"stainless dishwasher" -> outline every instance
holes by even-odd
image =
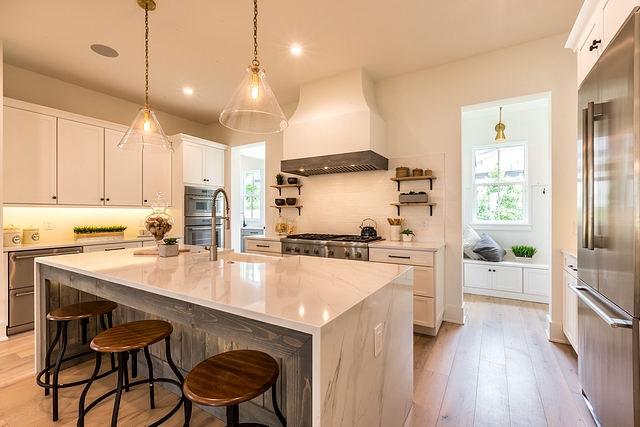
[[[34,282],[35,278],[34,259],[38,257],[82,253],[82,247],[66,247],[62,248],[16,251],[8,253],[8,270],[9,302],[8,309],[9,321],[7,329],[7,335],[15,334],[21,332],[33,329],[34,325]]]

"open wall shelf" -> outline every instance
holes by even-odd
[[[430,190],[433,190],[433,180],[438,178],[434,176],[410,176],[408,177],[398,177],[390,178],[390,180],[398,182],[397,183],[398,187],[398,191],[400,191],[400,183],[404,181],[430,180]]]

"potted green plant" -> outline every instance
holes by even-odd
[[[515,257],[517,262],[531,262],[533,257],[537,251],[537,248],[531,246],[523,245],[515,245],[511,246],[511,250]]]
[[[284,183],[284,176],[280,173],[279,173],[275,175],[276,179],[277,185],[283,185]]]
[[[408,229],[403,229],[400,233],[402,236],[404,242],[411,242],[414,235],[414,233],[411,229],[407,228]]]
[[[74,240],[78,241],[87,240],[97,241],[102,240],[124,240],[124,232],[128,227],[121,225],[112,225],[110,226],[76,226],[73,228],[74,236]]]
[[[159,256],[164,257],[168,257],[177,256],[179,253],[179,248],[177,244],[177,238],[163,238],[163,244],[158,245]]]

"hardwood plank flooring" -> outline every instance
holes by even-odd
[[[465,325],[444,323],[437,337],[414,334],[414,404],[404,427],[456,426],[478,426],[591,427],[595,425],[581,397],[577,374],[577,357],[570,346],[548,342],[545,331],[548,305],[475,295],[465,295],[467,320]],[[60,397],[60,422],[51,422],[51,397],[44,397],[42,389],[35,384],[33,370],[33,333],[24,333],[0,343],[0,427],[75,427],[77,416],[77,403],[81,387],[62,390]],[[158,386],[156,390],[157,410],[149,410],[147,388],[141,385],[123,397],[119,426],[137,426],[160,416],[176,402],[177,397]],[[112,400],[108,399],[88,413],[87,427],[107,425],[111,415]],[[192,427],[206,426],[223,427],[225,423],[194,407]],[[90,376],[93,361],[63,371],[67,378]],[[111,376],[97,382],[91,393],[97,395],[111,387]],[[182,415],[177,413],[165,426],[182,426]]]

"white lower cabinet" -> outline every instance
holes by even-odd
[[[563,252],[564,261],[563,280],[564,305],[563,316],[563,332],[576,353],[578,353],[578,297],[569,287],[569,285],[577,286],[577,260],[575,256],[565,252]]]
[[[444,246],[437,249],[424,250],[412,249],[380,248],[369,247],[369,261],[407,265],[412,265],[414,284],[413,294],[414,328],[418,332],[436,336],[443,320],[445,306],[444,285]]]
[[[258,239],[246,238],[246,253],[251,254],[255,254],[272,256],[281,257],[281,242],[272,240],[265,240],[262,238]]]
[[[550,276],[548,266],[533,263],[531,267],[513,262],[493,263],[482,261],[465,260],[463,264],[464,272],[464,292],[468,293],[548,303],[550,290]]]

